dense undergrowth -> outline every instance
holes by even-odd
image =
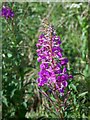
[[[2,114],[3,120],[8,120],[12,119],[15,120],[28,119],[26,120],[34,119],[38,119],[53,118],[57,118],[56,111],[47,98],[47,97],[42,95],[38,88],[36,80],[38,77],[39,68],[39,64],[37,61],[36,45],[38,38],[40,34],[40,29],[42,24],[42,20],[47,16],[49,24],[53,24],[56,31],[62,42],[61,48],[63,49],[63,53],[69,60],[68,67],[68,71],[70,71],[73,76],[72,80],[68,81],[68,86],[66,91],[70,90],[70,94],[67,100],[68,106],[64,113],[64,118],[74,118],[77,120],[77,118],[83,118],[90,119],[90,98],[89,94],[90,90],[89,86],[90,84],[90,42],[90,12],[89,3],[51,3],[42,3],[36,2],[38,3],[3,3],[0,7],[2,10],[2,6],[5,5],[11,8],[14,13],[14,17],[9,19],[5,19],[4,17],[0,17],[0,21],[2,22],[2,76],[3,74],[2,83],[3,90],[2,93],[2,101],[3,107]],[[51,96],[52,100],[56,101],[53,96]],[[46,87],[44,92],[48,92]],[[65,96],[60,98],[61,99],[65,99]],[[59,106],[59,104],[56,105]]]

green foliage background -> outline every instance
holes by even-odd
[[[70,118],[90,118],[90,96],[89,94],[90,90],[89,86],[90,86],[90,34],[90,12],[89,3],[62,3],[46,3],[39,2],[35,3],[2,3],[7,5],[13,9],[15,16],[12,21],[11,19],[7,20],[4,18],[0,18],[0,20],[2,23],[2,76],[3,74],[2,83],[3,90],[2,93],[2,97],[3,109],[2,113],[3,120],[8,120],[13,119],[15,120],[36,118],[39,119],[44,119],[44,117],[48,117],[55,118],[55,115],[47,110],[43,105],[44,104],[48,105],[49,104],[46,98],[41,95],[38,91],[38,87],[36,82],[37,76],[38,78],[39,65],[37,61],[36,46],[37,41],[40,33],[39,30],[41,26],[41,20],[46,17],[48,17],[48,21],[53,24],[56,30],[57,34],[61,37],[62,45],[61,47],[63,48],[65,56],[69,58],[69,68],[74,77],[74,79],[70,82],[68,87],[71,91],[70,100],[71,98],[70,106],[65,113],[65,117]]]

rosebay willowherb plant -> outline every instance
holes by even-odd
[[[57,98],[56,93],[60,93],[58,94],[62,96],[64,95],[64,91],[68,84],[68,80],[72,78],[72,75],[69,75],[67,70],[67,66],[68,60],[67,58],[63,57],[63,51],[60,46],[61,42],[60,37],[56,35],[56,33],[53,27],[53,26],[46,24],[44,24],[44,28],[43,32],[39,37],[38,43],[36,44],[37,48],[37,54],[38,56],[37,61],[41,63],[40,66],[40,72],[38,73],[39,77],[37,80],[38,84],[38,86],[42,87],[44,86],[48,86],[49,90],[51,91],[55,98],[56,99],[60,99],[58,98]],[[43,94],[47,96],[45,93]]]

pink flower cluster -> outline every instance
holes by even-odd
[[[53,30],[52,26],[49,26],[47,30],[47,34],[41,34],[39,38],[37,45],[36,43],[37,48],[37,52],[38,58],[37,57],[38,62],[41,62],[40,67],[40,72],[38,73],[39,77],[37,80],[38,81],[38,85],[40,86],[49,85],[53,85],[55,90],[57,90],[62,93],[64,93],[64,89],[67,87],[68,83],[68,79],[72,78],[72,75],[69,75],[67,72],[67,67],[68,59],[64,57],[63,56],[63,51],[60,47],[61,42],[60,37],[56,36],[55,32]]]
[[[8,7],[4,6],[3,5],[0,15],[6,18],[6,19],[11,18],[15,17],[14,16],[14,12]]]

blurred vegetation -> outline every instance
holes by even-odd
[[[12,8],[15,14],[14,20],[8,19],[0,18],[2,22],[2,76],[3,74],[2,85],[3,89],[2,93],[2,97],[3,109],[2,114],[3,120],[9,120],[11,119],[16,120],[25,119],[29,120],[32,118],[43,120],[47,117],[55,118],[56,116],[51,112],[46,109],[45,105],[51,108],[46,98],[39,93],[38,88],[36,81],[38,75],[39,67],[39,63],[37,62],[36,45],[38,38],[39,34],[40,34],[39,30],[41,26],[41,20],[47,16],[49,22],[54,25],[57,33],[61,38],[62,43],[62,47],[64,51],[65,56],[67,56],[69,60],[69,64],[68,67],[74,77],[73,81],[69,81],[69,85],[68,88],[70,89],[71,93],[68,100],[70,104],[64,115],[67,118],[78,118],[82,118],[90,119],[90,82],[90,11],[90,7],[88,2],[80,3],[66,3],[62,2],[58,3],[45,3],[39,2],[37,3],[3,3]],[[52,105],[52,110],[55,111],[53,107]]]

